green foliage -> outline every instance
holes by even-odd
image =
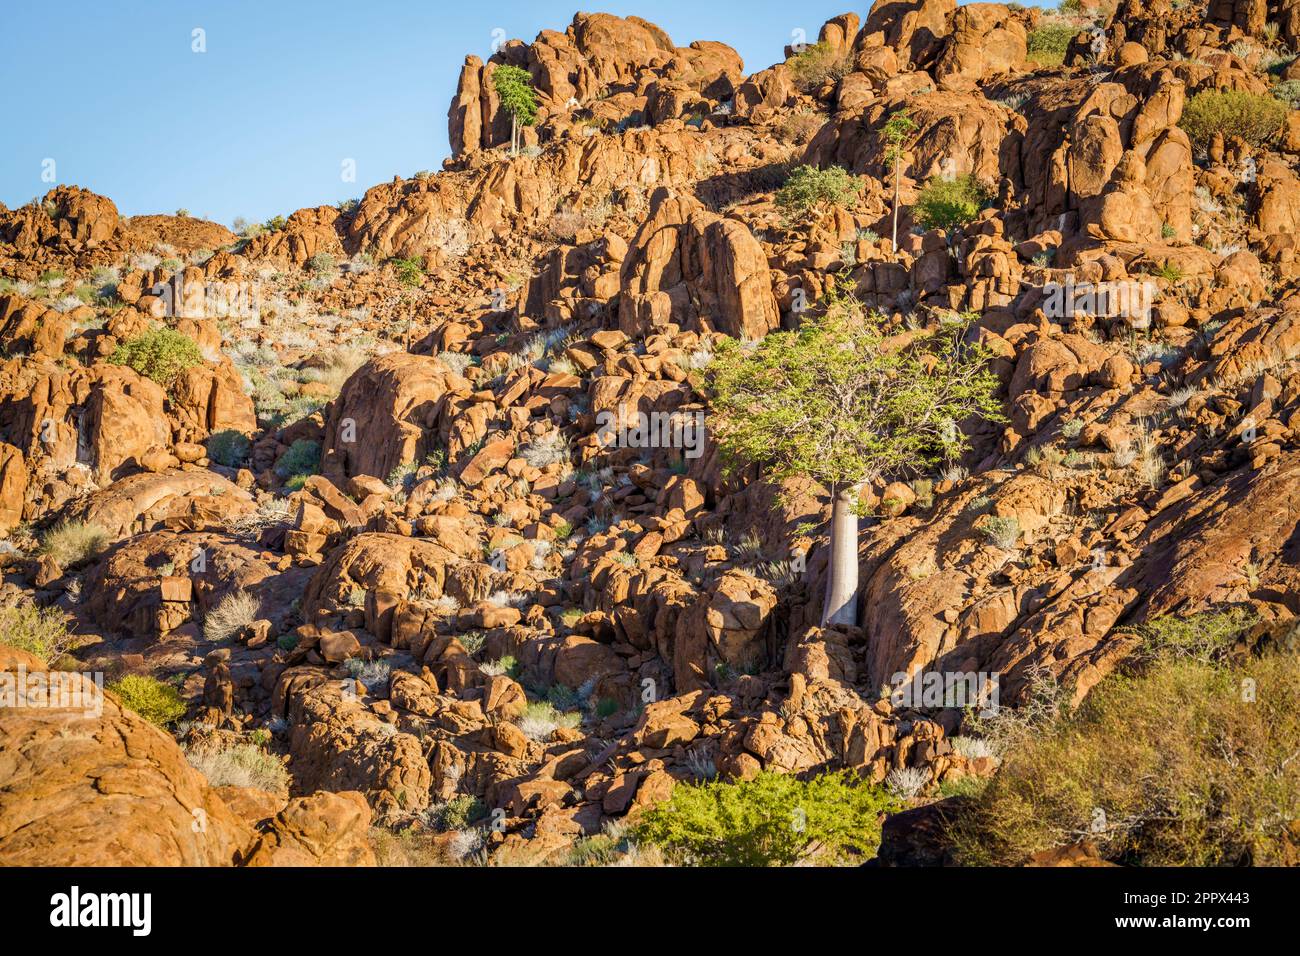
[[[336,262],[335,257],[327,253],[317,253],[309,258],[305,264],[307,270],[319,274],[325,274],[332,273],[336,266]]]
[[[1034,854],[1088,838],[1108,860],[1136,866],[1283,865],[1293,851],[1286,829],[1300,812],[1300,694],[1300,658],[1291,650],[1257,656],[1223,653],[1235,629],[1249,620],[1235,612],[1227,616],[1204,615],[1183,621],[1157,620],[1141,629],[1147,641],[1138,667],[1100,682],[1075,711],[1062,710],[1019,740],[974,806],[955,821],[950,832],[958,859],[972,865],[1019,865]]]
[[[729,783],[710,781],[695,785],[678,785],[668,801],[647,811],[633,831],[633,839],[653,844],[690,865],[721,866],[755,866],[792,865],[810,859],[827,864],[861,862],[873,855],[879,844],[882,814],[900,809],[895,800],[879,788],[858,782],[849,772],[828,773],[806,781],[765,770],[752,780]]]
[[[954,323],[915,337],[905,349],[889,345],[890,330],[853,300],[837,300],[824,318],[807,322],[796,332],[773,333],[752,347],[724,338],[703,374],[714,412],[712,429],[729,466],[766,462],[768,475],[777,479],[802,475],[831,486],[850,484],[909,469],[920,470],[960,455],[968,442],[957,425],[972,414],[999,419],[996,376],[987,368],[988,352],[962,341],[963,327]]]
[[[893,167],[901,157],[906,142],[917,129],[917,125],[905,109],[900,109],[892,113],[882,128],[882,135],[887,145],[885,156],[886,165]]]
[[[206,445],[209,458],[216,463],[228,467],[238,467],[246,460],[251,449],[251,442],[248,437],[234,429],[226,429],[213,433],[209,438]]]
[[[1179,125],[1188,135],[1195,150],[1205,152],[1217,131],[1221,132],[1225,141],[1237,136],[1255,148],[1263,147],[1275,138],[1285,123],[1289,105],[1272,96],[1239,91],[1205,90],[1191,97],[1184,106]]]
[[[487,806],[479,798],[466,794],[459,794],[444,802],[431,807],[427,814],[428,823],[437,830],[443,832],[453,830],[464,830],[487,815]]]
[[[413,258],[399,258],[395,257],[387,260],[393,268],[400,284],[410,287],[419,286],[424,282],[425,272],[419,261]]]
[[[274,232],[282,230],[287,225],[287,221],[285,217],[281,215],[276,215],[266,221],[263,225],[264,230],[270,232]]]
[[[48,666],[55,664],[61,656],[74,646],[75,640],[68,632],[63,612],[56,608],[39,608],[28,600],[14,605],[0,609],[0,642],[27,652],[39,658]]]
[[[1218,612],[1209,612],[1183,617],[1168,616],[1125,630],[1141,639],[1141,645],[1136,654],[1140,659],[1189,659],[1205,663],[1216,661],[1239,635],[1257,621],[1259,617],[1251,610],[1241,606]]]
[[[1300,108],[1300,80],[1287,80],[1275,85],[1271,91],[1273,96],[1286,104],[1292,109]]]
[[[1028,59],[1041,65],[1050,66],[1059,65],[1063,62],[1069,43],[1079,31],[1076,27],[1066,24],[1051,24],[1040,27],[1029,32],[1027,38]]]
[[[846,206],[855,200],[862,187],[862,182],[840,166],[833,166],[823,170],[814,166],[802,165],[794,169],[783,186],[776,193],[776,204],[788,215],[803,215],[822,205],[833,205]]]
[[[1183,276],[1183,271],[1177,264],[1171,261],[1166,261],[1157,268],[1153,269],[1151,273],[1153,276],[1164,279],[1172,283],[1176,283],[1182,280]]]
[[[922,188],[914,207],[914,215],[918,223],[925,229],[939,228],[951,229],[974,220],[978,215],[993,199],[992,191],[972,175],[967,174],[948,180],[938,177],[933,178]]]
[[[529,126],[535,121],[538,110],[538,103],[530,72],[520,67],[506,65],[496,68],[492,76],[493,86],[498,95],[502,107],[522,126]]]
[[[318,472],[321,450],[320,443],[307,439],[298,439],[280,456],[275,466],[275,473],[280,477],[289,481],[295,478],[304,479]],[[301,479],[297,484],[301,488]]]
[[[166,388],[171,388],[178,376],[188,368],[202,364],[203,360],[199,347],[192,339],[173,329],[160,327],[119,344],[108,359],[108,363],[127,366]]]
[[[827,83],[838,82],[848,70],[847,58],[828,43],[821,42],[809,46],[788,60],[787,65],[796,87],[803,93],[814,93]]]
[[[146,675],[127,675],[107,685],[107,689],[115,693],[123,705],[158,726],[165,727],[175,722],[185,715],[187,707],[176,687]]]

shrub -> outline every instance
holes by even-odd
[[[820,42],[808,47],[790,59],[787,64],[795,85],[802,93],[813,93],[828,83],[838,82],[847,70],[847,58],[828,43]]]
[[[389,260],[401,285],[412,287],[419,286],[424,282],[425,272],[419,261],[413,258],[395,258]]]
[[[949,180],[939,177],[933,178],[922,188],[914,207],[914,214],[918,223],[925,229],[939,228],[951,229],[974,220],[993,199],[992,191],[972,175],[968,174]]]
[[[724,866],[792,865],[814,857],[818,863],[859,862],[873,855],[880,841],[881,814],[899,809],[897,802],[876,787],[860,783],[848,771],[824,774],[806,781],[765,770],[752,780],[729,783],[711,781],[693,785],[678,784],[669,800],[647,811],[633,831],[634,839],[654,844],[691,865]]]
[[[783,186],[776,193],[776,204],[789,215],[800,215],[805,214],[822,205],[847,205],[855,200],[861,188],[861,181],[840,166],[833,166],[823,170],[813,166],[801,165],[794,169]]]
[[[1088,838],[1108,860],[1140,866],[1283,865],[1291,851],[1285,828],[1298,816],[1300,761],[1291,758],[1300,748],[1300,658],[1293,653],[1272,653],[1260,658],[1225,658],[1220,664],[1185,655],[1161,656],[1126,674],[1113,675],[1094,688],[1077,711],[1060,710],[1006,755],[1001,769],[972,807],[950,825],[955,852],[960,862],[977,865],[1014,865],[1027,861],[1032,854]],[[1182,631],[1184,626],[1155,622],[1157,630]]]
[[[527,703],[524,713],[518,721],[518,727],[527,736],[534,740],[546,742],[559,727],[575,728],[581,722],[581,715],[576,713],[562,713],[549,701]]]
[[[48,666],[53,665],[60,657],[74,646],[76,641],[68,632],[63,613],[56,608],[39,608],[28,600],[16,605],[0,609],[0,642],[30,653],[39,658]]]
[[[1044,66],[1054,66],[1062,64],[1070,41],[1079,31],[1074,27],[1066,24],[1054,24],[1041,27],[1029,32],[1027,39],[1027,59]]]
[[[1004,550],[1010,550],[1015,548],[1020,535],[1020,527],[1017,519],[1012,517],[989,516],[982,524],[979,529],[992,545]]]
[[[40,552],[51,557],[62,568],[67,568],[81,563],[97,555],[106,549],[112,541],[107,529],[97,524],[73,521],[67,521],[52,527],[42,538]]]
[[[297,439],[280,457],[275,466],[275,473],[280,477],[287,480],[295,478],[304,479],[309,476],[316,474],[319,466],[321,447],[319,443],[308,439]],[[301,486],[301,480],[297,483]]]
[[[226,429],[212,434],[209,438],[206,446],[209,458],[221,465],[228,467],[237,467],[245,461],[251,449],[251,441],[247,436],[233,429]]]
[[[569,443],[566,437],[559,431],[551,431],[524,446],[518,454],[532,467],[541,468],[568,461],[570,457]]]
[[[199,347],[194,341],[181,333],[169,328],[156,328],[118,345],[108,360],[112,364],[128,366],[140,374],[167,388],[171,387],[177,377],[188,368],[201,364],[203,360]]]
[[[444,802],[435,804],[426,811],[425,817],[429,825],[440,832],[455,830],[464,830],[487,814],[487,806],[478,798],[468,794],[459,794]]]
[[[124,706],[160,727],[166,727],[183,717],[187,708],[176,687],[146,675],[127,675],[107,685],[107,689],[115,693]]]
[[[1274,86],[1271,91],[1273,96],[1285,103],[1292,109],[1300,108],[1300,80],[1286,80]]]
[[[230,593],[205,614],[203,625],[205,639],[215,643],[226,641],[257,619],[260,609],[260,601],[251,594],[243,590]]]
[[[1289,105],[1272,96],[1238,91],[1207,90],[1190,97],[1185,106],[1178,125],[1188,134],[1194,148],[1199,152],[1205,152],[1216,132],[1222,132],[1225,141],[1236,135],[1252,146],[1258,148],[1268,143],[1278,134],[1286,120]]]
[[[267,220],[263,225],[263,229],[268,232],[274,232],[282,230],[286,226],[287,222],[286,218],[281,215],[277,215]]]
[[[252,788],[277,793],[287,792],[289,784],[289,775],[282,762],[274,755],[251,743],[237,743],[223,747],[209,745],[186,749],[186,757],[191,766],[200,771],[213,787],[231,786]]]
[[[310,257],[305,264],[307,270],[319,274],[323,274],[332,273],[336,266],[336,261],[334,257],[327,253],[319,253]]]

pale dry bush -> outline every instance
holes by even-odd
[[[210,642],[217,643],[227,640],[259,618],[260,604],[258,599],[248,592],[240,590],[229,594],[214,606],[205,616],[203,625],[205,638]]]
[[[274,755],[252,744],[237,743],[225,747],[209,744],[187,748],[185,754],[190,765],[201,772],[213,787],[229,786],[251,788],[279,793],[288,792],[289,775],[281,760]]]

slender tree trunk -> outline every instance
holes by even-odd
[[[898,216],[899,194],[899,169],[900,157],[896,156],[894,166],[894,174],[893,223],[891,243],[893,252],[897,253],[897,238]]]
[[[836,488],[833,496],[831,526],[831,555],[828,590],[822,617],[822,626],[833,625],[855,626],[857,622],[856,608],[858,587],[858,520],[853,508],[854,487]]]
[[[518,152],[517,140],[518,122],[517,117],[512,113],[511,151],[511,156],[517,156]]]

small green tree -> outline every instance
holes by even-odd
[[[518,155],[519,126],[530,126],[535,122],[538,111],[538,104],[530,73],[525,69],[515,66],[505,65],[497,68],[493,74],[493,85],[503,108],[510,114],[512,122],[511,135],[511,154]]]
[[[120,344],[108,358],[110,364],[125,365],[166,388],[170,388],[185,370],[203,362],[201,351],[194,341],[176,330],[159,326]]]
[[[887,145],[885,154],[886,164],[892,168],[893,190],[893,220],[891,241],[893,250],[897,251],[898,214],[901,170],[901,163],[907,141],[916,130],[917,125],[904,108],[892,114],[884,126],[882,132]]]
[[[862,188],[862,182],[842,167],[832,166],[824,170],[810,165],[801,165],[794,169],[776,195],[776,205],[791,217],[807,214],[817,208],[830,205],[844,206],[853,202]]]
[[[998,381],[987,366],[988,352],[963,340],[965,323],[948,323],[897,348],[884,324],[854,300],[836,294],[826,315],[793,332],[771,334],[755,346],[724,339],[703,375],[713,411],[711,429],[728,465],[760,463],[775,480],[804,475],[827,486],[832,499],[831,570],[821,623],[855,625],[858,582],[858,492],[863,483],[896,473],[921,471],[959,455],[968,444],[958,425],[969,416],[1001,417],[994,393]]]

